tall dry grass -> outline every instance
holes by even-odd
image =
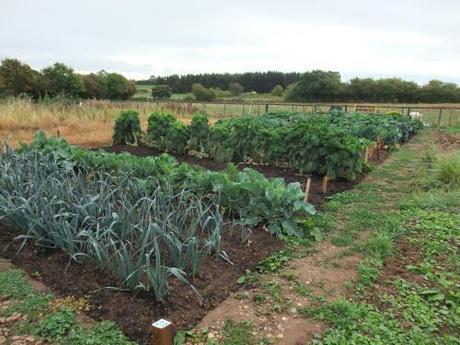
[[[142,104],[138,105],[131,103],[87,102],[80,104],[60,102],[36,103],[29,99],[9,98],[0,100],[0,142],[7,142],[14,146],[22,142],[30,142],[37,131],[42,128],[49,134],[58,134],[71,143],[77,145],[91,147],[110,144],[112,140],[113,125],[116,117],[120,111],[130,109],[137,110],[140,114],[142,128],[146,130],[148,117],[151,112],[161,110],[168,110],[187,124],[190,120],[193,112],[188,112],[183,109],[164,109],[164,106],[157,106],[154,102],[150,105]]]

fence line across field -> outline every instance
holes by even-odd
[[[375,112],[384,114],[390,111],[397,111],[405,115],[414,114],[421,114],[423,121],[439,127],[456,125],[460,124],[460,105],[413,104],[389,104],[367,103],[297,103],[254,101],[250,102],[224,101],[203,102],[179,100],[150,100],[113,101],[90,100],[85,103],[90,105],[95,104],[110,104],[121,107],[129,107],[138,109],[155,106],[167,110],[176,110],[180,112],[203,112],[214,116],[217,118],[222,118],[246,115],[260,115],[269,111],[290,111],[295,112],[326,111],[339,108],[345,111]]]

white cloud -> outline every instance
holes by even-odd
[[[38,68],[61,60],[80,71],[94,71],[102,69],[120,72],[135,78],[145,78],[152,74],[156,75],[207,72],[237,72],[261,70],[302,71],[314,69],[338,70],[347,78],[353,76],[399,76],[421,81],[438,78],[460,82],[460,52],[458,19],[460,15],[460,2],[452,0],[388,0],[383,3],[361,0],[343,2],[338,0],[320,1],[313,0],[305,1],[288,0],[281,2],[272,0],[247,2],[239,0],[224,3],[207,0],[185,2],[176,0],[165,1],[133,0],[129,3],[109,0],[68,2],[53,0],[17,0],[3,4],[0,16],[0,56],[15,56]]]

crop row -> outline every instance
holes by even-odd
[[[206,116],[198,114],[193,117],[190,125],[186,126],[168,113],[154,113],[149,117],[147,133],[143,134],[140,128],[137,112],[125,112],[118,118],[114,133],[114,143],[118,145],[142,140],[145,144],[164,151],[182,154],[188,153],[200,157],[208,157],[221,162],[231,162],[252,161],[290,167],[304,173],[316,173],[329,176],[330,178],[343,177],[353,181],[365,168],[363,153],[370,143],[380,141],[388,145],[393,145],[407,141],[421,126],[420,122],[401,115],[389,115],[333,112],[327,113],[270,113],[260,117],[244,116],[219,121],[211,127]]]

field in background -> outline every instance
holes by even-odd
[[[146,104],[131,103],[125,104],[105,102],[101,103],[86,102],[81,105],[75,104],[51,103],[35,103],[26,99],[11,99],[0,102],[0,143],[7,142],[15,147],[22,142],[30,142],[35,134],[40,129],[44,129],[47,133],[55,135],[59,134],[72,144],[90,147],[112,143],[113,122],[121,110],[135,109],[139,112],[143,129],[146,129],[148,115],[154,111],[164,109],[162,106],[158,106],[154,103]],[[186,123],[191,120],[187,112],[176,111],[171,109],[172,113]]]
[[[245,114],[257,116],[265,113],[268,104],[269,111],[296,111],[300,112],[321,111],[328,111],[331,104],[286,104],[271,102],[262,98],[254,98],[253,102],[235,103],[193,103],[176,101],[162,102],[151,102],[128,101],[121,102],[99,101],[87,101],[81,105],[69,103],[35,103],[25,99],[11,99],[0,102],[0,142],[6,141],[15,146],[22,142],[30,142],[38,129],[44,129],[47,133],[60,135],[73,144],[89,147],[110,144],[112,140],[112,131],[114,120],[120,111],[131,109],[138,111],[140,115],[142,128],[146,130],[148,117],[151,112],[162,110],[172,113],[182,121],[188,123],[194,113],[201,112],[209,115],[212,123],[219,119]],[[418,111],[422,113],[424,121],[436,126],[440,120],[440,126],[460,126],[460,106],[453,104],[415,104],[411,105],[395,104],[379,104],[374,106],[375,111],[385,114],[390,111]],[[347,104],[347,110],[352,111],[355,104]],[[440,107],[443,109],[440,118]]]

